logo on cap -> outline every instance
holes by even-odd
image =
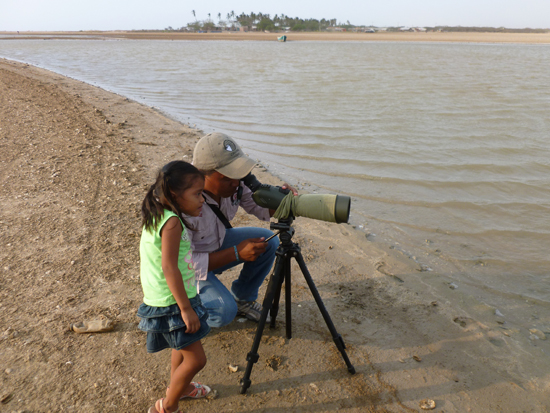
[[[231,140],[225,140],[224,143],[224,147],[226,151],[231,152],[235,151],[236,150],[236,146],[234,142]]]

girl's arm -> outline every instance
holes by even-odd
[[[178,262],[180,243],[181,237],[183,230],[180,220],[176,217],[170,217],[161,230],[161,255],[162,269],[166,279],[169,288],[175,298],[186,326],[186,333],[192,334],[199,330],[200,326],[200,321],[192,307],[189,300],[183,283],[182,276],[178,266]]]

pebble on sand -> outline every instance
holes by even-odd
[[[436,405],[435,401],[431,399],[424,399],[420,401],[419,406],[421,409],[426,410],[431,410],[435,409]]]
[[[531,329],[529,330],[532,335],[532,336],[537,337],[534,339],[546,340],[546,336],[545,333],[537,329]]]

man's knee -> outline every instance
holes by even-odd
[[[270,240],[267,243],[266,249],[264,253],[259,256],[258,260],[258,264],[262,265],[264,265],[259,263],[274,261],[276,252],[279,245],[279,240],[276,236]]]
[[[267,252],[274,255],[278,247],[280,242],[278,238],[279,237],[275,237],[273,238],[267,242],[268,246],[267,244],[266,252]]]
[[[229,299],[223,300],[220,296],[219,304],[214,307],[208,308],[208,314],[209,316],[207,322],[210,327],[217,328],[227,325],[233,321],[237,314],[237,306],[235,301],[232,297]]]

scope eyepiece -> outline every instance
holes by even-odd
[[[253,192],[254,192],[259,189],[262,185],[252,173],[250,173],[243,178],[240,180]]]

